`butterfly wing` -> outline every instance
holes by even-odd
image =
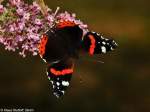
[[[106,52],[114,50],[117,46],[117,44],[114,40],[110,39],[108,39],[102,36],[97,33],[93,32],[88,32],[83,38],[83,40],[82,45],[84,50],[88,52],[89,52],[90,55],[97,54],[106,53]]]
[[[74,58],[78,57],[78,53],[80,46],[82,38],[83,31],[82,30],[79,26],[72,22],[68,22],[66,21],[64,22],[60,22],[56,27],[52,28],[44,34],[42,35],[39,46],[39,53],[42,59],[44,59],[44,61],[49,63],[60,60],[66,56],[74,57]]]
[[[57,34],[61,36],[64,42],[62,43],[65,48],[65,49],[67,52],[67,53],[70,57],[77,58],[78,56],[79,51],[81,44],[82,39],[83,31],[80,27],[73,22],[67,21],[62,21],[64,22],[60,22],[57,26]]]
[[[54,63],[50,65],[48,65],[47,72],[48,79],[49,79],[53,87],[53,93],[56,97],[60,98],[59,97],[63,96],[70,83],[71,77],[72,77],[73,69],[73,61],[70,59],[64,59],[66,60],[62,60],[56,63]]]
[[[63,22],[59,22],[56,26],[57,27],[52,28],[44,34],[42,35],[41,40],[39,46],[39,53],[41,57],[45,62],[49,64],[47,70],[47,74],[49,79],[53,86],[53,94],[58,97],[63,96],[67,88],[69,85],[73,71],[73,59],[78,57],[78,52],[80,48],[82,37],[83,32],[82,29],[80,29],[78,25],[77,26],[74,22],[64,21]]]

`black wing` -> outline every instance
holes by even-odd
[[[50,65],[48,65],[47,74],[48,78],[52,84],[53,88],[53,94],[57,97],[59,98],[60,96],[61,98],[62,94],[63,96],[67,88],[70,84],[71,76],[72,78],[73,68],[73,60],[69,59],[65,59],[67,60],[62,60],[56,63],[54,63]]]
[[[114,50],[118,45],[117,44],[113,39],[108,39],[102,36],[97,33],[93,32],[88,32],[83,38],[82,46],[85,51],[89,52],[90,55],[103,53],[107,53],[106,52]]]
[[[77,57],[82,38],[82,34],[83,32],[79,27],[79,26],[75,25],[77,26],[68,26],[67,28],[67,26],[63,28],[55,28],[51,29],[47,32],[46,32],[45,36],[46,34],[48,38],[48,40],[45,46],[45,55],[44,53],[43,57],[46,61],[47,62],[52,62],[60,60],[65,57],[68,56],[73,57]]]

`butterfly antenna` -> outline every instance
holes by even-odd
[[[56,17],[57,14],[60,9],[60,7],[56,7],[58,8],[55,10],[54,16],[53,14],[54,20],[53,19],[52,23],[50,27],[50,29],[54,27],[55,25],[56,20],[57,21],[55,17]],[[49,29],[48,28],[48,30],[49,30]]]
[[[100,63],[105,63],[103,61],[95,59],[91,59],[87,58],[86,59],[85,57],[81,59],[84,60],[95,62]]]
[[[55,10],[54,17],[55,17],[60,9],[60,7],[57,7],[56,12]]]

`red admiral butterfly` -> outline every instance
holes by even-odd
[[[117,46],[116,42],[113,40],[107,39],[102,36],[98,34],[93,32],[88,32],[84,37],[83,35],[83,31],[78,25],[73,22],[68,21],[64,21],[58,23],[52,28],[44,34],[42,36],[39,46],[39,53],[41,57],[48,65],[47,71],[47,75],[49,79],[53,86],[53,94],[58,97],[63,96],[68,86],[72,76],[74,65],[74,64],[73,60],[77,58],[78,58],[79,50],[83,50],[87,52],[89,52],[90,55],[97,54],[105,53],[112,50],[116,48]]]

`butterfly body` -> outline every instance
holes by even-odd
[[[53,94],[59,98],[60,96],[64,95],[65,92],[70,83],[74,68],[74,59],[77,59],[79,56],[79,50],[87,52],[91,55],[105,53],[112,50],[116,48],[117,44],[112,40],[104,38],[96,33],[91,32],[87,32],[87,34],[83,36],[83,31],[78,25],[73,22],[68,21],[64,21],[59,23],[53,28],[52,28],[44,34],[42,35],[41,40],[39,46],[39,53],[41,57],[47,64],[48,65],[47,70],[47,74],[48,78],[52,84],[53,86]]]

